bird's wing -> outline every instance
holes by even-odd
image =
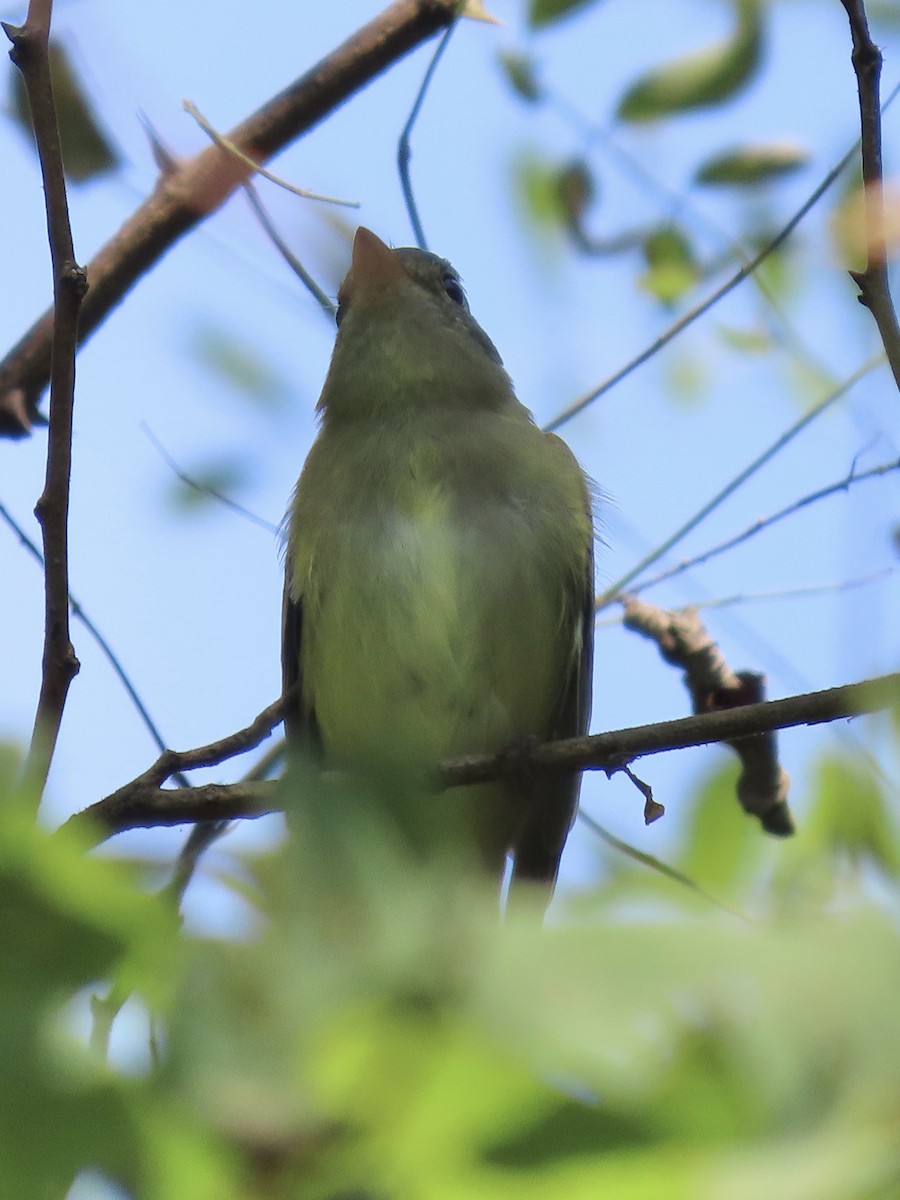
[[[301,658],[303,615],[302,599],[292,599],[291,592],[292,565],[288,555],[283,596],[282,621],[282,696],[291,696],[286,704],[284,715],[285,734],[289,745],[319,746],[319,738],[314,709],[304,700],[303,691]]]
[[[530,881],[545,885],[551,895],[556,879],[563,847],[576,815],[581,781],[581,771],[565,771],[537,778],[521,797],[525,814],[513,847],[513,881]],[[574,655],[564,686],[557,712],[550,726],[550,739],[559,739],[586,734],[589,724],[592,694],[595,608],[593,557],[593,540],[591,540],[583,579],[579,586],[579,595],[573,598],[573,609],[578,613],[581,635],[579,652]]]

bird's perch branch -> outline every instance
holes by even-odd
[[[86,290],[86,275],[75,259],[50,69],[49,46],[52,0],[31,0],[24,26],[2,25],[12,44],[10,58],[20,70],[28,97],[43,183],[53,278],[53,306],[46,318],[46,358],[50,381],[50,411],[47,461],[44,488],[35,509],[42,531],[45,589],[45,619],[41,686],[26,771],[38,794],[42,793],[52,759],[69,687],[79,667],[69,633],[68,522],[76,352],[80,311]]]
[[[863,271],[850,273],[860,290],[859,300],[870,310],[878,328],[896,384],[900,389],[900,331],[889,288],[885,231],[880,90],[882,55],[870,36],[864,0],[841,0],[849,20],[853,46],[852,61],[857,80],[861,127],[861,154],[865,201],[867,264]]]
[[[397,0],[299,79],[229,132],[227,139],[255,161],[263,163],[316,124],[379,73],[454,19],[458,0]],[[250,170],[214,144],[198,155],[175,165],[172,171],[163,173],[154,191],[87,265],[91,288],[82,309],[79,336],[84,342],[143,274],[149,270],[176,241],[222,204],[247,179]],[[25,436],[38,418],[37,404],[49,377],[53,314],[46,312],[0,362],[0,436]]]
[[[703,624],[696,610],[690,608],[675,612],[650,605],[631,595],[623,598],[625,626],[654,641],[665,661],[682,669],[695,714],[719,712],[743,707],[764,700],[764,677],[751,671],[733,671]],[[776,737],[773,730],[727,740],[741,761],[742,771],[737,783],[738,799],[746,812],[757,817],[767,832],[784,836],[793,833],[793,825],[787,803],[790,779],[778,762]]]
[[[573,768],[614,772],[640,757],[671,750],[733,740],[787,728],[833,721],[884,709],[900,703],[900,673],[841,687],[649,725],[548,743],[535,748],[530,760],[535,770]],[[283,794],[277,782],[226,785],[212,784],[172,791],[158,786],[160,762],[146,773],[69,819],[65,826],[91,830],[96,842],[130,829],[178,825],[199,821],[255,817],[281,809]],[[441,764],[438,775],[443,786],[452,787],[493,780],[506,771],[523,769],[519,759],[513,765],[507,754],[464,756]],[[222,761],[228,755],[215,756],[234,739],[245,739],[248,730],[213,745],[179,755],[171,751],[165,765],[167,770]],[[281,702],[267,709],[248,729],[271,730],[281,711]]]

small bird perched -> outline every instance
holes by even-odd
[[[297,483],[287,520],[282,662],[285,691],[299,683],[286,723],[289,740],[315,749],[327,764],[376,778],[423,779],[438,760],[460,754],[497,752],[524,742],[584,734],[589,719],[593,634],[593,534],[588,484],[572,453],[558,437],[541,432],[514,392],[495,347],[471,316],[458,275],[447,261],[420,249],[389,249],[372,231],[357,229],[351,267],[338,293],[338,335],[318,407],[322,425]],[[550,900],[564,843],[576,812],[580,773],[541,773],[520,771],[510,780],[448,791],[433,801],[435,821],[462,821],[473,858],[500,883],[510,854],[514,879],[542,882]]]

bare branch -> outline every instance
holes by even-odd
[[[407,120],[399,138],[397,155],[398,169],[404,201],[413,230],[417,246],[424,250],[428,249],[427,242],[415,199],[410,172],[410,165],[412,156],[411,141],[412,132],[424,102],[430,84],[455,28],[456,17],[449,25],[441,38],[429,64]]]
[[[147,771],[137,778],[134,783],[158,786],[179,772],[215,766],[255,748],[263,741],[282,720],[285,703],[291,699],[291,691],[262,711],[247,727],[207,745],[185,751],[165,750]]]
[[[547,431],[554,432],[614,387],[635,370],[653,357],[696,320],[712,308],[731,291],[757,270],[759,266],[787,240],[807,214],[846,168],[856,151],[855,145],[827,175],[775,237],[709,296],[674,322],[646,348],[594,389],[578,399],[545,426]]]
[[[265,162],[414,47],[451,22],[457,9],[456,0],[396,0],[385,10],[294,83],[255,112],[228,134],[228,139],[256,162]],[[164,172],[151,196],[140,206],[87,266],[91,289],[82,310],[79,334],[82,343],[102,322],[111,310],[175,242],[218,208],[248,177],[249,170],[214,144],[191,159],[176,164],[172,171]],[[0,363],[0,435],[22,436],[30,432],[30,422],[40,420],[36,406],[49,377],[52,313],[45,313]]]
[[[271,241],[288,266],[300,280],[317,302],[322,310],[333,322],[338,306],[322,289],[296,256],[292,252],[278,232],[263,204],[254,185],[249,181],[243,186],[246,196],[257,219]]]
[[[52,0],[31,0],[24,26],[18,27],[5,23],[3,27],[12,44],[11,59],[19,69],[27,92],[43,183],[53,279],[53,307],[49,316],[50,420],[45,484],[35,510],[42,532],[45,588],[45,614],[41,685],[25,772],[40,797],[45,785],[56,744],[69,687],[79,668],[69,630],[68,545],[68,522],[76,351],[80,308],[87,288],[85,273],[75,260],[50,68],[49,45]]]
[[[68,598],[72,615],[81,622],[87,631],[93,638],[126,691],[155,744],[160,751],[165,751],[166,743],[159,729],[120,660],[103,634],[74,595],[70,591]],[[3,504],[0,501],[0,517],[18,537],[22,545],[42,569],[45,563],[40,550]],[[182,779],[183,784],[187,786],[187,779]]]
[[[690,559],[682,561],[650,578],[643,580],[631,589],[631,594],[635,595],[709,561],[740,544],[773,525],[805,508],[841,491],[848,492],[851,486],[863,481],[882,476],[890,472],[900,469],[900,459],[857,473],[853,470],[844,479],[810,493],[776,512],[758,520],[741,532]]]
[[[884,356],[879,354],[864,364],[799,418],[765,450],[727,484],[684,524],[663,542],[652,550],[623,576],[612,584],[597,598],[596,606],[598,610],[619,598],[627,586],[691,532],[755,473],[774,457],[808,425],[845,394],[870,371],[884,362]]]
[[[849,273],[860,290],[859,301],[872,312],[896,383],[900,389],[900,329],[890,294],[884,228],[882,141],[880,99],[881,53],[870,36],[864,0],[841,0],[849,19],[853,45],[852,61],[857,80],[861,126],[861,154],[865,201],[867,264],[864,271]]]
[[[278,533],[278,526],[239,504],[224,493],[213,487],[195,480],[183,470],[155,435],[147,423],[142,421],[138,426],[154,448],[179,481],[200,494],[212,498],[251,523],[273,534]]]
[[[689,608],[679,612],[672,612],[648,604],[634,597],[625,597],[625,626],[654,641],[665,661],[682,669],[694,712],[698,714],[725,711],[762,701],[765,697],[763,676],[749,671],[734,672],[705,628],[697,612]],[[793,833],[793,825],[787,804],[790,779],[779,764],[775,734],[770,731],[727,741],[741,761],[743,769],[737,783],[737,794],[740,804],[748,814],[756,816],[767,832],[783,836]]]
[[[900,672],[842,687],[654,724],[543,744],[532,751],[529,760],[535,770],[590,769],[611,773],[640,757],[672,750],[714,743],[785,728],[829,722],[889,708],[900,700]],[[72,817],[62,826],[91,830],[96,842],[129,829],[177,825],[191,822],[255,817],[281,809],[282,793],[277,782],[258,782],[229,785],[209,784],[190,789],[164,790],[153,785],[152,770]],[[472,755],[445,762],[439,768],[439,783],[447,788],[491,781],[508,771],[522,769],[521,754],[512,763],[508,754]],[[176,757],[184,767],[190,754],[206,762],[210,757],[208,747]],[[267,709],[249,728],[258,724],[281,707],[281,701]]]

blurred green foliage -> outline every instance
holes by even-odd
[[[65,174],[69,182],[81,183],[119,169],[121,157],[97,118],[94,106],[73,64],[68,50],[59,42],[51,41],[49,50],[52,81]],[[29,103],[20,71],[12,71],[9,76],[8,112],[33,142],[33,130]]]
[[[704,161],[696,170],[694,177],[695,182],[709,186],[752,187],[793,174],[809,163],[809,155],[804,148],[786,139],[768,142],[741,146],[717,153]]]
[[[0,812],[0,928],[4,1088],[0,1090],[0,1193],[24,1200],[59,1198],[79,1171],[106,1178],[134,1200],[389,1197],[464,1200],[474,1196],[716,1200],[890,1200],[900,1193],[900,1044],[895,1031],[900,958],[896,903],[900,841],[879,777],[841,759],[820,764],[813,807],[793,845],[763,838],[734,805],[731,765],[696,790],[676,864],[723,904],[616,854],[595,890],[573,900],[565,924],[542,929],[526,915],[499,926],[495,898],[464,871],[454,847],[425,841],[407,809],[298,769],[284,784],[290,833],[280,850],[247,861],[256,928],[244,941],[193,938],[180,931],[168,898],[149,894],[130,868],[87,855],[75,840],[34,828],[7,761]],[[126,1077],[91,1055],[66,1017],[73,996],[109,985],[135,990],[154,1014],[156,1053],[146,1074]]]
[[[682,112],[719,104],[732,98],[751,81],[759,69],[764,45],[763,5],[757,0],[734,0],[736,23],[733,33],[721,41],[654,69],[634,82],[619,101],[618,114],[625,121],[645,121],[663,118]]]

